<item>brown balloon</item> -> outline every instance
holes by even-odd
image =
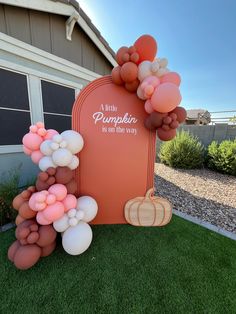
[[[132,62],[126,62],[121,66],[120,75],[123,81],[127,83],[131,83],[137,79],[138,75],[138,68],[136,64]]]
[[[48,190],[48,188],[52,185],[56,183],[63,184],[66,186],[68,194],[76,194],[77,188],[77,184],[74,178],[74,174],[72,170],[67,167],[57,167],[56,169],[54,168],[48,168],[47,171],[38,173],[38,177],[36,183],[36,187],[37,191]]]
[[[125,83],[125,86],[126,90],[133,93],[136,92],[140,82],[139,81],[137,78],[136,80],[135,80],[130,83]]]
[[[150,114],[150,118],[152,125],[156,128],[161,127],[163,123],[163,119],[168,116],[168,113],[160,113],[156,111],[155,111]]]
[[[121,77],[120,72],[121,67],[120,66],[116,66],[118,67],[113,68],[111,74],[112,80],[114,84],[119,85],[123,85],[124,83],[124,82]]]
[[[20,224],[22,222],[27,219],[30,219],[35,217],[37,213],[30,208],[28,202],[31,196],[36,190],[36,189],[33,185],[26,189],[28,190],[23,191],[18,195],[15,197],[12,204],[14,209],[18,210],[18,214],[15,221],[16,225]]]
[[[186,110],[182,107],[177,107],[172,111],[171,112],[171,113],[175,113],[177,116],[177,120],[179,123],[183,123],[185,120],[187,116],[187,114]]]
[[[119,65],[123,65],[124,61],[123,60],[123,55],[127,53],[129,50],[129,48],[125,46],[123,46],[120,48],[119,49],[116,54],[116,60]]]
[[[176,136],[176,129],[171,129],[167,131],[163,130],[163,128],[158,128],[157,130],[157,134],[160,140],[164,141],[168,141],[172,139]]]
[[[30,245],[21,246],[16,252],[14,258],[14,263],[16,267],[17,268],[23,270],[29,269],[37,263],[41,255],[41,251],[40,247],[34,244],[28,244]]]
[[[150,116],[149,116],[145,119],[144,123],[145,127],[149,130],[153,131],[157,129],[156,128],[152,123]]]
[[[41,226],[37,223],[35,219],[32,219],[24,221],[17,226],[15,233],[17,240],[10,247],[8,251],[8,256],[9,260],[13,262],[17,268],[22,269],[27,269],[33,266],[39,260],[40,256],[47,256],[52,253],[56,246],[56,237],[57,233],[52,226],[53,225]]]

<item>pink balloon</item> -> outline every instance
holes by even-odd
[[[171,111],[177,107],[180,103],[182,98],[179,89],[175,84],[171,83],[161,83],[155,90],[151,98],[151,103],[154,110],[159,112],[162,113],[166,113]]]
[[[57,201],[62,201],[67,195],[67,190],[65,186],[66,185],[60,184],[55,184],[49,187],[48,191],[50,194],[54,194],[56,197]]]
[[[65,208],[62,202],[57,201],[56,203],[47,206],[42,213],[44,217],[46,220],[54,222],[54,221],[59,219],[64,215],[65,209]]]
[[[63,203],[65,208],[65,212],[66,212],[71,209],[74,208],[76,208],[77,204],[77,200],[75,196],[71,194],[68,194],[64,200],[61,202]]]
[[[152,106],[151,102],[148,98],[148,100],[146,100],[144,107],[146,112],[149,114],[151,114],[154,110]]]
[[[40,160],[44,155],[42,154],[40,150],[36,150],[38,151],[33,151],[31,155],[31,158],[34,163],[38,164]]]
[[[25,146],[23,144],[23,152],[27,155],[31,155],[32,151]]]
[[[153,94],[155,90],[160,83],[160,79],[154,76],[148,76],[150,77],[146,77],[140,85],[137,91],[137,94],[139,98],[144,99],[150,99]]]
[[[36,207],[35,208],[36,203],[36,199],[38,194],[39,193],[41,192],[35,192],[37,193],[33,193],[30,198],[29,201],[29,207],[34,211],[38,211]]]
[[[38,150],[39,150],[40,146],[43,141],[43,140],[38,134],[34,133],[27,133],[23,138],[22,143],[23,141],[23,145],[24,145],[29,149],[33,151]]]
[[[49,225],[53,222],[48,220],[44,217],[43,213],[44,212],[38,212],[36,218],[37,222],[41,225]]]
[[[169,72],[165,74],[160,78],[161,82],[161,83],[165,83],[167,82],[172,83],[178,86],[180,86],[181,80],[181,78],[179,74],[175,72]]]
[[[44,139],[47,140],[48,139],[49,140],[50,139],[55,135],[59,133],[55,130],[53,129],[48,129],[47,132],[46,136],[44,136]]]

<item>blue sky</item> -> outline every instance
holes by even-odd
[[[118,1],[104,0],[80,0],[79,3],[92,20],[92,21],[115,52],[123,45],[131,46],[141,34],[150,34],[158,41],[158,57],[166,57],[169,61],[169,68],[179,73],[182,78],[181,91],[183,100],[182,104],[186,109],[203,108],[210,111],[229,110],[236,110],[236,0],[148,0],[144,1],[136,0],[122,0]]]

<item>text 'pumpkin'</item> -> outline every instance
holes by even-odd
[[[137,197],[128,201],[125,206],[125,218],[128,223],[135,226],[163,226],[168,224],[171,219],[172,215],[172,206],[169,201],[163,198],[159,197],[153,197],[153,189],[149,189],[147,192],[145,197]]]

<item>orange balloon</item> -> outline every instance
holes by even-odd
[[[144,35],[140,37],[139,37],[134,44],[134,45],[139,56],[138,64],[145,60],[153,61],[157,53],[157,43],[155,39],[152,36],[148,35]]]
[[[117,85],[123,85],[124,82],[123,81],[120,74],[121,68],[120,66],[116,66],[118,67],[114,67],[112,70],[111,74],[113,83]]]
[[[130,83],[125,83],[125,87],[127,91],[132,92],[130,93],[136,92],[140,82],[139,81],[137,78],[136,80],[135,80]]]
[[[117,51],[116,56],[116,60],[119,65],[123,65],[124,64],[123,55],[126,53],[128,53],[129,48],[125,46],[122,47]]]
[[[121,68],[120,73],[122,80],[127,83],[130,83],[137,79],[138,73],[138,69],[137,65],[132,62],[128,62],[124,64],[123,64]]]
[[[151,102],[154,110],[155,110],[162,113],[166,113],[171,111],[177,107],[180,103],[182,98],[179,89],[175,84],[171,83],[162,83],[156,89],[153,94],[151,98]]]

